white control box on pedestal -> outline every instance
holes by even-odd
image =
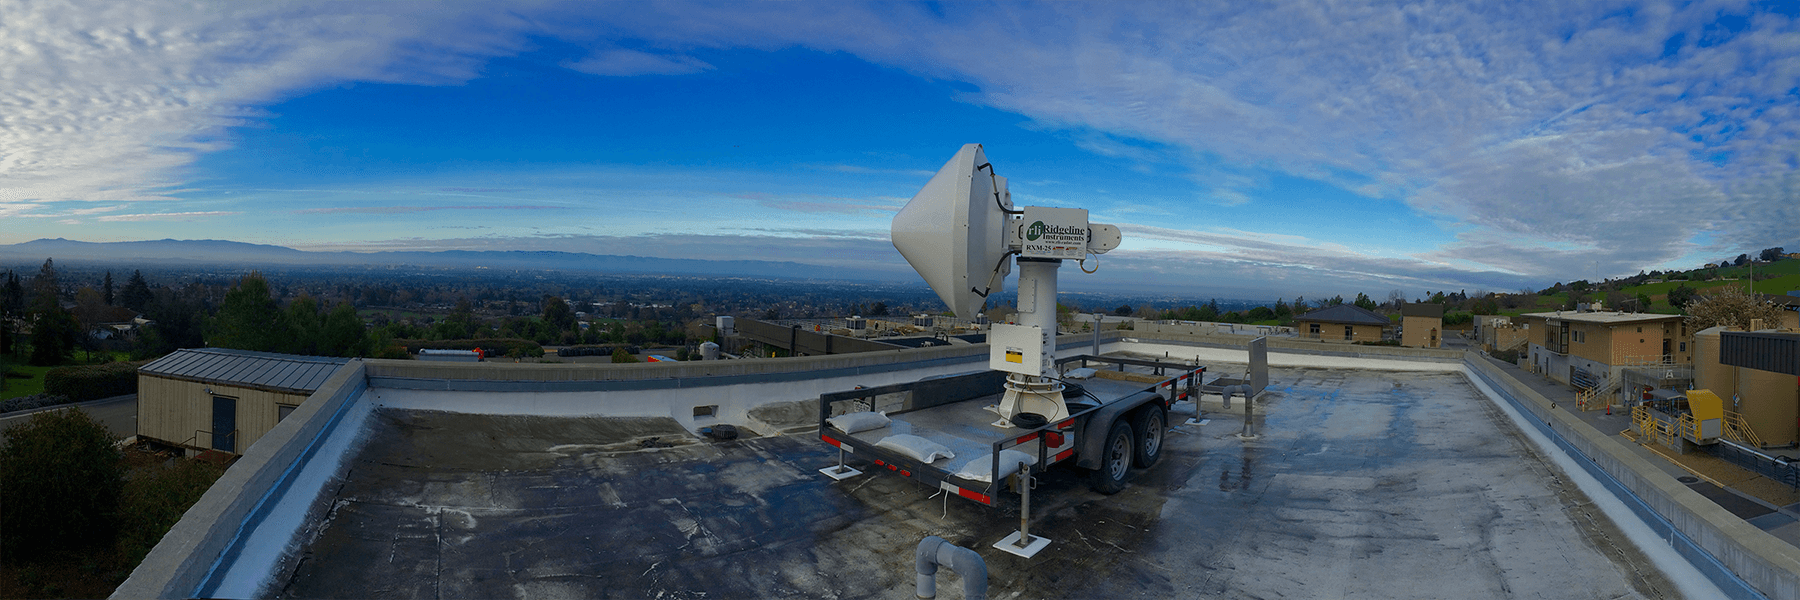
[[[988,337],[990,348],[990,369],[1032,376],[1040,376],[1053,369],[1047,363],[1052,358],[1044,353],[1048,340],[1041,328],[1036,326],[997,323],[990,326]]]

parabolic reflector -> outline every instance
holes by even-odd
[[[1002,178],[996,178],[986,159],[980,144],[967,144],[949,160],[892,220],[891,242],[959,318],[971,318],[982,309],[986,295],[1000,291],[1010,267],[1004,232],[1011,204]]]

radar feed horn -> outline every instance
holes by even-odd
[[[893,219],[891,227],[892,244],[959,318],[972,318],[982,309],[987,296],[1002,289],[1010,266],[1006,227],[1012,205],[1004,177],[995,177],[980,144],[967,144],[947,162]]]

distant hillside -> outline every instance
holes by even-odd
[[[739,260],[721,261],[543,251],[450,251],[428,252],[312,252],[277,246],[218,240],[170,240],[95,243],[56,238],[0,246],[0,262],[31,265],[50,257],[60,262],[104,262],[124,264],[235,265],[273,266],[278,265],[332,266],[337,265],[405,265],[431,267],[559,270],[584,272],[761,277],[898,280],[913,274],[876,272],[845,273],[841,269],[791,262]]]

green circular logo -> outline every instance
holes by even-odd
[[[1042,221],[1036,221],[1027,228],[1026,235],[1026,239],[1029,241],[1035,241],[1039,239],[1044,235],[1045,225]]]

